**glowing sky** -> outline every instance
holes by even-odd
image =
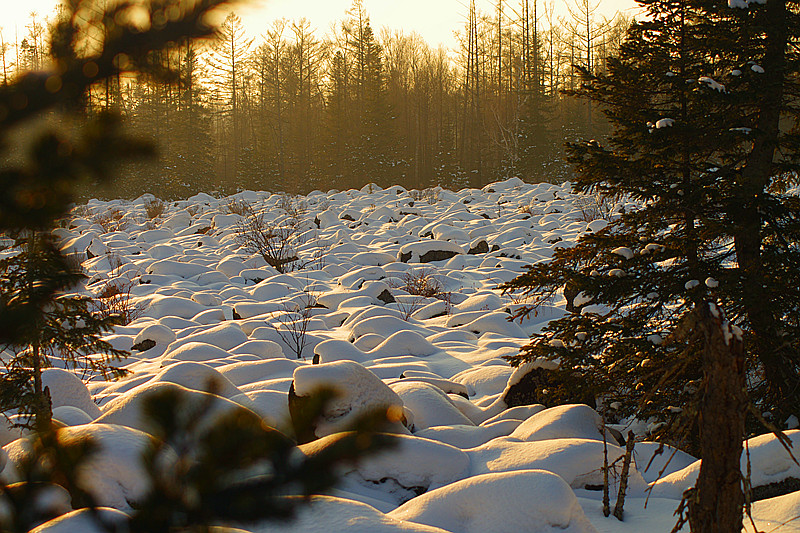
[[[466,22],[467,0],[363,0],[373,26],[376,30],[384,26],[394,29],[402,29],[406,32],[416,31],[432,46],[442,43],[446,46],[455,47],[453,32],[462,28]],[[264,33],[274,19],[284,17],[288,19],[307,18],[321,34],[326,33],[332,22],[343,20],[347,10],[352,4],[352,0],[250,0],[235,9],[242,18],[248,33],[254,37]],[[5,39],[13,41],[15,23],[19,29],[20,38],[24,35],[30,12],[35,11],[41,16],[51,14],[58,0],[0,0],[0,25],[3,29]],[[619,10],[634,10],[634,0],[602,0],[598,13],[609,16]],[[475,0],[479,10],[494,11],[497,0]],[[564,0],[550,0],[555,2],[555,14],[565,14]],[[506,5],[517,8],[520,0],[507,0]],[[544,3],[540,0],[540,9]]]

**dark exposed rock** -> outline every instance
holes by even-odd
[[[156,345],[156,342],[150,339],[145,339],[139,343],[132,346],[131,350],[140,351],[146,351],[152,348]]]
[[[426,263],[436,261],[440,261],[449,259],[457,255],[459,255],[458,252],[450,250],[431,250],[420,256],[420,263]]]
[[[395,298],[388,289],[384,289],[376,298],[386,304],[397,302]]]
[[[488,243],[484,240],[480,240],[479,242],[475,243],[475,245],[469,249],[468,254],[474,255],[481,254],[489,252],[489,248]]]
[[[626,443],[625,438],[622,433],[618,429],[611,427],[606,426],[606,429],[613,437],[619,446],[625,447]]]
[[[800,479],[792,477],[789,477],[782,481],[754,487],[753,486],[751,500],[752,502],[771,498],[795,492],[800,490]]]
[[[315,406],[311,397],[298,396],[295,392],[294,383],[292,381],[288,393],[288,406],[298,443],[301,444],[311,442],[317,438],[312,425],[304,422],[311,420],[312,410]]]

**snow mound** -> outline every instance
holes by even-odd
[[[167,367],[154,376],[153,381],[174,383],[193,390],[206,392],[210,391],[222,397],[231,398],[242,393],[233,383],[217,370],[204,364],[195,362],[179,362]]]
[[[151,444],[152,438],[144,432],[126,427],[101,423],[94,423],[58,429],[58,441],[65,445],[76,443],[88,438],[95,444],[96,449],[78,469],[77,480],[78,485],[85,490],[101,505],[123,510],[130,510],[137,500],[143,497],[149,489],[149,482],[141,466],[141,457]],[[2,478],[7,482],[21,481],[16,467],[29,455],[31,445],[29,439],[23,438],[5,446],[4,450],[8,453],[9,463],[2,473]]]
[[[155,346],[167,346],[171,343],[176,340],[176,335],[173,329],[158,323],[154,323],[145,327],[134,337],[133,344],[133,350],[141,351],[145,351]]]
[[[558,476],[542,470],[524,470],[522,471],[481,475],[462,480],[420,496],[389,513],[390,517],[442,528],[453,533],[505,533],[511,531],[523,531],[531,533],[597,533],[595,529],[585,516],[574,493],[566,483]]]
[[[485,426],[459,425],[436,426],[416,431],[414,434],[419,437],[431,439],[463,449],[478,447],[497,437],[506,436],[518,426],[520,422],[516,420],[501,420]]]
[[[149,305],[144,311],[143,316],[158,319],[169,316],[176,316],[181,318],[190,319],[206,308],[188,298],[173,296],[156,295],[149,300]]]
[[[419,357],[425,357],[441,351],[428,341],[418,331],[402,330],[391,335],[380,344],[368,353],[369,358],[376,359],[401,355],[411,355]]]
[[[53,419],[67,426],[75,426],[92,423],[93,418],[79,408],[67,405],[63,405],[58,407],[53,408]]]
[[[479,335],[487,333],[496,333],[508,337],[526,339],[529,337],[520,326],[510,321],[510,315],[504,312],[491,312],[489,313],[484,313],[479,317],[462,326],[463,329]]]
[[[317,533],[323,530],[327,533],[448,533],[443,529],[404,521],[388,516],[368,504],[332,496],[312,496],[309,504],[300,508],[294,519],[283,523],[270,522],[250,527],[251,533]]]
[[[179,349],[185,345],[196,342],[201,342],[215,346],[224,350],[230,350],[240,345],[248,340],[247,336],[242,330],[241,326],[234,322],[225,322],[186,336],[175,341],[169,345],[165,354],[166,355]]]
[[[698,459],[682,451],[665,444],[654,442],[636,442],[634,449],[634,459],[638,469],[647,483],[651,483],[655,481],[659,478],[659,474],[663,469],[662,478],[689,466]],[[658,451],[663,445],[663,449],[659,455]]]
[[[292,377],[294,371],[300,364],[296,361],[283,358],[282,353],[280,358],[275,358],[256,361],[242,361],[221,366],[216,369],[227,379],[237,387],[258,381],[269,379]]]
[[[528,469],[537,469],[546,470],[557,474],[573,488],[584,488],[588,486],[602,486],[603,482],[602,468],[604,457],[603,441],[572,438],[553,439],[530,442],[519,442],[509,437],[498,437],[481,446],[465,451],[471,457],[472,475],[494,472],[505,472]],[[630,493],[642,493],[647,486],[640,474],[632,468],[628,485]],[[609,443],[607,443],[609,465],[624,454],[624,449]],[[614,484],[619,476],[610,476]],[[619,460],[616,468],[621,468]]]
[[[93,418],[99,417],[101,411],[93,401],[89,392],[86,386],[77,375],[66,370],[55,368],[47,368],[42,371],[42,386],[49,388],[53,408],[64,406],[70,406],[78,408]]]
[[[800,467],[795,463],[774,434],[764,434],[748,440],[751,474],[751,487],[757,487],[783,481],[790,477],[800,479]],[[695,484],[700,471],[701,459],[680,470],[663,477],[652,484],[652,496],[657,497],[680,499],[684,491]],[[793,450],[797,450],[800,445],[800,430],[788,430],[783,433],[793,442]],[[741,468],[743,477],[747,474],[747,454],[743,452],[741,459]]]
[[[94,423],[115,424],[145,431],[152,431],[144,411],[144,403],[154,395],[164,391],[168,391],[182,395],[186,400],[184,407],[188,412],[197,411],[202,411],[204,418],[197,421],[197,428],[209,427],[221,417],[235,410],[239,410],[254,417],[258,417],[255,413],[234,402],[220,396],[183,387],[173,383],[155,381],[137,387],[115,398],[103,406],[103,413]]]
[[[443,261],[449,259],[454,256],[464,254],[465,250],[459,245],[451,241],[430,239],[417,242],[408,243],[402,246],[399,251],[397,257],[399,261],[407,263],[426,263],[436,261]]]
[[[543,410],[533,415],[525,421],[511,433],[510,438],[528,441],[534,441],[561,438],[577,438],[599,440],[603,440],[603,426],[601,417],[595,410],[585,404],[574,404],[572,405],[562,405]]]
[[[121,531],[125,531],[125,525],[131,517],[127,514],[117,509],[106,507],[100,507],[95,510],[96,514],[87,509],[81,509],[70,512],[51,520],[32,529],[29,533],[107,533],[108,529],[101,524],[97,519],[110,526],[119,526]]]
[[[350,429],[358,418],[371,412],[381,411],[386,412],[388,417],[397,421],[401,420],[403,405],[401,398],[368,369],[353,361],[337,361],[318,365],[297,367],[293,375],[293,391],[298,398],[306,397],[318,390],[324,388],[332,389],[336,395],[326,406],[321,418],[317,423],[314,432],[317,438]],[[292,404],[292,398],[290,393],[290,411]]]
[[[225,359],[229,356],[228,352],[221,348],[204,342],[190,342],[183,344],[173,350],[169,350],[161,357],[161,365],[165,366],[183,361],[188,361],[203,362],[207,364],[221,359]]]
[[[437,387],[428,383],[417,381],[399,381],[391,384],[391,388],[400,398],[404,406],[414,412],[414,431],[435,426],[462,425],[473,425],[471,420],[462,414],[455,406],[453,402],[444,391]]]
[[[337,361],[348,360],[361,363],[366,362],[368,358],[367,354],[352,343],[337,339],[330,339],[317,344],[314,349],[315,356],[313,360],[315,364],[322,363],[329,363]]]
[[[360,460],[357,465],[345,466],[340,470],[345,480],[345,487],[367,488],[382,493],[382,498],[396,506],[421,494],[464,478],[468,475],[470,468],[470,460],[466,453],[452,446],[430,440],[408,435],[383,435],[390,443],[389,449],[368,456]],[[310,456],[321,452],[333,445],[347,434],[330,435],[299,447],[303,453]]]

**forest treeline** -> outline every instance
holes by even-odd
[[[85,102],[85,113],[91,116],[106,112],[120,113],[133,133],[157,140],[158,156],[124,166],[110,189],[85,188],[83,195],[131,197],[148,191],[169,199],[200,191],[226,193],[245,188],[299,192],[360,187],[369,182],[418,188],[438,184],[451,187],[478,186],[514,174],[533,181],[567,179],[570,171],[563,158],[564,141],[604,136],[609,129],[605,117],[588,103],[568,94],[580,84],[580,68],[592,73],[604,73],[607,59],[618,50],[630,21],[620,14],[610,19],[597,14],[599,2],[575,0],[564,17],[555,17],[552,3],[541,5],[535,0],[498,0],[494,12],[480,13],[471,0],[457,50],[430,47],[419,35],[373,28],[361,0],[355,0],[342,19],[322,38],[308,20],[276,20],[258,37],[247,35],[239,18],[231,13],[221,25],[215,42],[201,46],[188,40],[151,55],[152,63],[179,73],[179,80],[120,77],[107,79],[91,91]],[[22,42],[0,40],[4,85],[18,72],[41,68],[48,62],[48,24],[32,15]],[[87,32],[105,32],[95,24]]]

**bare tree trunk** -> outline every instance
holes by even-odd
[[[616,518],[621,521],[623,520],[624,512],[624,505],[628,482],[630,465],[635,444],[635,437],[633,432],[629,432],[627,437],[625,453],[623,457],[623,464],[620,476],[620,481],[617,499],[613,513]]]
[[[700,304],[694,311],[693,328],[703,343],[704,391],[700,405],[699,420],[702,461],[695,491],[689,504],[689,521],[692,533],[731,533],[741,531],[744,496],[742,491],[740,466],[747,399],[745,387],[744,354],[742,339],[731,331],[732,326],[726,322],[720,312],[706,304]]]

